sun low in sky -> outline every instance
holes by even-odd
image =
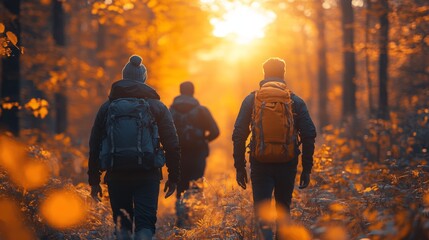
[[[215,16],[210,19],[210,23],[214,26],[213,35],[217,37],[228,38],[240,44],[245,44],[250,42],[255,39],[263,38],[265,34],[264,32],[267,26],[274,21],[276,17],[275,13],[262,7],[261,4],[256,1],[251,2],[244,0],[240,1],[216,0],[200,0],[204,8],[212,12]]]

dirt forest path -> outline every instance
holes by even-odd
[[[407,239],[424,239],[424,223],[427,219],[427,203],[429,179],[428,169],[421,166],[413,170],[411,166],[404,169],[389,168],[379,164],[360,164],[354,160],[340,162],[336,160],[333,148],[323,145],[317,151],[311,185],[305,190],[294,189],[291,211],[291,221],[281,227],[281,239],[362,239],[366,238],[381,239],[396,236]],[[235,174],[230,166],[225,172],[209,173],[203,183],[205,191],[195,193],[187,200],[190,207],[190,217],[191,221],[188,229],[180,229],[174,228],[175,217],[172,203],[166,210],[161,203],[156,239],[259,239],[256,231],[250,187],[246,190],[242,190],[235,182]],[[273,219],[275,215],[274,206],[265,209],[267,215]],[[223,156],[218,153],[214,153],[211,160],[215,162],[214,158]],[[298,173],[296,181],[300,178]],[[396,179],[402,179],[399,183]]]
[[[358,138],[347,137],[342,129],[328,128],[318,140],[318,145],[315,153],[311,184],[307,189],[302,190],[294,189],[291,214],[291,220],[280,228],[283,239],[359,239],[363,238],[378,239],[426,239],[429,208],[429,175],[428,154],[423,142],[416,137],[414,141],[410,141],[408,136],[414,131],[420,135],[429,134],[426,122],[429,117],[429,110],[422,110],[412,114],[396,126],[374,122],[368,126],[366,137]],[[48,239],[112,239],[114,229],[108,197],[104,195],[102,204],[96,204],[89,195],[89,187],[86,183],[85,169],[75,168],[81,172],[71,171],[86,159],[86,149],[71,147],[70,140],[61,135],[42,143],[32,142],[18,143],[13,140],[1,138],[0,150],[3,163],[7,159],[10,168],[8,172],[0,171],[0,196],[8,196],[13,202],[2,199],[0,203],[1,217],[9,222],[25,222],[27,225],[16,225],[23,232],[29,228],[34,229],[38,235]],[[225,126],[233,126],[232,122],[220,120],[219,125],[223,129],[221,137],[212,144],[204,181],[202,183],[204,190],[191,195],[188,199],[190,210],[190,227],[186,229],[174,229],[175,215],[175,196],[165,199],[160,193],[156,239],[258,239],[255,224],[250,186],[247,190],[240,189],[236,183],[232,155],[231,132]],[[66,224],[60,217],[67,216],[63,210],[70,208],[70,198],[64,196],[64,192],[82,199],[87,212],[84,219],[80,219],[77,226],[66,229],[52,227],[40,211],[50,193],[60,193],[59,202],[48,207],[53,213],[53,220]],[[30,179],[22,178],[20,182],[12,183],[18,177],[22,177],[22,165],[47,163],[54,173],[43,185],[28,191],[16,186]],[[398,147],[390,151],[389,144],[380,143],[373,131],[376,126],[380,132],[390,133],[385,141]],[[273,219],[273,207],[265,210],[268,218]],[[11,211],[19,206],[19,215]],[[376,156],[377,152],[384,152],[384,155]],[[401,151],[409,152],[401,157]],[[19,158],[28,154],[30,158]],[[76,207],[75,212],[83,211]],[[34,182],[40,178],[31,178]],[[399,127],[406,130],[397,131]],[[164,181],[159,188],[163,189]],[[104,193],[108,193],[104,185]]]

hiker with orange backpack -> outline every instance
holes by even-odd
[[[279,58],[271,58],[263,63],[264,79],[260,83],[260,89],[248,95],[244,100],[234,126],[233,136],[234,150],[233,154],[237,182],[244,190],[248,181],[246,167],[245,152],[246,148],[245,144],[250,132],[251,134],[249,163],[250,163],[253,198],[255,206],[255,212],[259,221],[259,226],[264,239],[273,239],[273,233],[267,222],[263,221],[259,213],[260,207],[271,200],[273,191],[276,203],[277,216],[281,215],[282,208],[289,216],[292,196],[300,151],[299,147],[302,143],[302,164],[303,170],[301,175],[299,188],[304,189],[309,185],[313,159],[316,130],[305,103],[302,99],[289,90],[284,79],[285,69],[285,61]]]

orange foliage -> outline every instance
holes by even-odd
[[[48,113],[49,104],[46,100],[42,99],[40,99],[32,98],[29,102],[25,104],[25,108],[31,110],[34,116],[42,119],[46,117]]]
[[[27,150],[25,145],[9,137],[0,134],[0,166],[4,168],[10,175],[12,181],[25,189],[30,190],[35,189],[44,185],[48,181],[50,174],[50,170],[48,166],[45,162],[38,161],[34,159],[29,158],[27,154]]]
[[[0,198],[0,238],[6,240],[13,240],[17,239],[22,240],[32,240],[37,238],[32,231],[23,223],[23,219],[21,211],[20,212],[19,207],[14,200],[6,198]]]

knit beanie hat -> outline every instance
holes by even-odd
[[[180,86],[180,92],[182,95],[186,95],[193,96],[194,92],[194,86],[192,82],[188,81],[181,83]]]
[[[147,71],[146,67],[142,64],[142,59],[139,55],[134,55],[130,57],[129,61],[124,67],[122,71],[122,78],[125,80],[131,80],[145,82],[147,77]]]

